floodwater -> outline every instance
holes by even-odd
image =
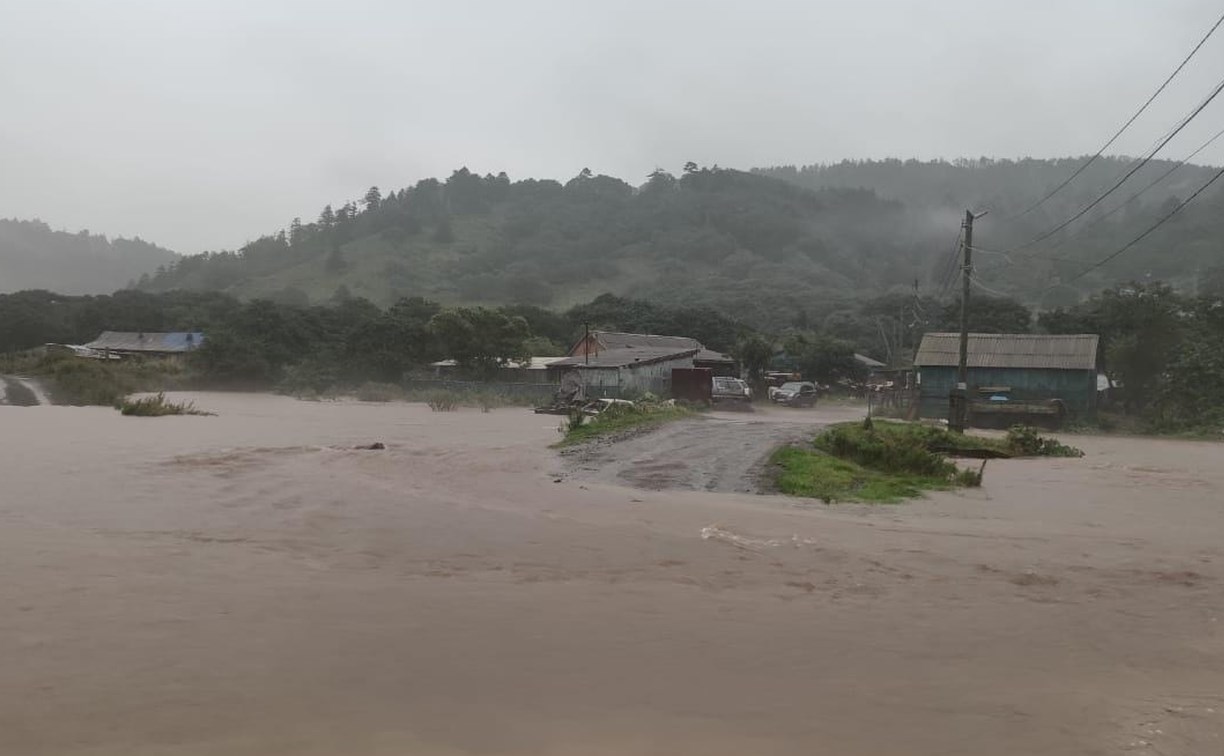
[[[1077,437],[1084,459],[991,461],[984,489],[896,506],[832,506],[740,493],[719,493],[583,472],[549,449],[559,419],[515,409],[434,413],[420,405],[304,402],[270,396],[204,394],[189,396],[217,417],[129,418],[105,408],[0,407],[0,751],[28,756],[511,754],[841,754],[1215,754],[1224,750],[1224,444]],[[763,413],[751,423],[708,421],[708,432],[753,455],[760,422],[796,424],[829,420],[845,412],[820,409],[804,414]],[[675,452],[660,435],[660,458]],[[386,450],[354,449],[379,440]]]

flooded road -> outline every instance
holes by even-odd
[[[759,493],[764,485],[763,470],[771,453],[779,446],[807,441],[829,423],[857,419],[863,416],[863,407],[842,405],[822,406],[821,411],[763,406],[752,412],[735,411],[713,412],[688,420],[673,423],[644,435],[636,435],[623,439],[600,440],[562,453],[575,477],[654,490],[703,490],[730,493]]]
[[[991,461],[983,489],[895,506],[833,506],[749,494],[708,492],[691,472],[666,485],[627,487],[619,473],[581,478],[547,445],[558,439],[557,419],[516,409],[435,413],[420,405],[304,402],[258,395],[186,395],[217,417],[131,418],[105,408],[0,406],[0,753],[29,755],[504,754],[1219,754],[1224,737],[1224,445],[1080,436],[1085,459]],[[817,408],[792,429],[796,415],[709,422],[728,449],[841,418],[842,409]],[[650,436],[633,440],[632,458],[649,463]],[[356,449],[379,440],[386,450]]]

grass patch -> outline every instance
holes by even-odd
[[[132,416],[155,417],[173,415],[185,415],[206,416],[215,414],[197,409],[192,402],[179,403],[171,402],[161,392],[153,396],[134,399],[124,399],[117,403],[116,407],[124,416]]]
[[[785,494],[819,499],[825,502],[850,501],[874,503],[896,503],[905,499],[920,496],[925,490],[946,490],[953,486],[949,479],[875,471],[851,461],[834,457],[816,450],[794,447],[784,447],[774,452],[770,460],[779,470],[776,480],[777,488]]]
[[[815,438],[813,448],[787,447],[774,452],[772,461],[778,471],[776,485],[783,493],[820,499],[826,502],[847,501],[890,503],[921,495],[922,491],[981,486],[985,463],[978,469],[961,469],[948,458],[948,454],[988,458],[992,456],[1083,456],[1083,451],[1062,444],[1055,439],[1041,437],[1030,427],[1016,426],[1002,439],[956,434],[941,428],[918,424],[869,420],[832,426]]]
[[[82,358],[71,355],[49,354],[39,357],[27,357],[12,361],[9,372],[33,375],[43,378],[46,388],[55,404],[115,406],[131,393],[180,387],[186,382],[186,373],[182,363],[174,360],[161,360],[132,358],[123,360],[99,360]]]
[[[633,430],[649,428],[696,415],[694,410],[682,406],[667,404],[639,404],[632,405],[612,405],[596,416],[588,417],[575,413],[558,429],[565,437],[555,446],[562,447],[584,443],[594,439]]]

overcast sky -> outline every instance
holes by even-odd
[[[57,228],[142,237],[185,253],[232,247],[285,226],[294,215],[312,220],[323,205],[358,198],[370,184],[395,189],[464,165],[477,172],[566,179],[585,167],[639,184],[656,165],[678,172],[685,161],[742,168],[875,157],[1054,156],[1091,153],[1147,98],[1224,10],[1210,0],[759,0],[747,1],[416,0],[0,0],[0,217],[40,218]],[[1224,75],[1223,28],[1112,152],[1141,154]],[[1224,125],[1223,96],[1168,149],[1179,158]],[[1203,154],[1198,162],[1224,164],[1224,145]]]

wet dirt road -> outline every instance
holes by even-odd
[[[855,406],[823,405],[815,409],[793,409],[762,406],[751,412],[734,411],[714,412],[689,420],[672,423],[653,431],[620,440],[606,440],[564,452],[572,477],[651,490],[701,490],[728,493],[757,493],[761,492],[763,467],[772,451],[782,445],[810,440],[823,427],[831,423],[862,418],[865,409]]]
[[[1122,438],[1071,438],[1086,458],[991,462],[983,488],[892,506],[829,506],[777,497],[667,488],[655,490],[560,475],[571,465],[552,450],[557,420],[514,409],[433,413],[419,405],[295,401],[281,396],[182,394],[216,417],[131,418],[107,408],[0,407],[0,753],[27,756],[455,756],[668,755],[858,756],[1220,754],[1224,731],[1224,445]],[[816,423],[835,418],[828,407],[779,417],[778,422]],[[717,436],[734,447],[734,428],[746,430],[756,451],[762,427],[725,425]],[[684,474],[675,485],[705,488]]]

